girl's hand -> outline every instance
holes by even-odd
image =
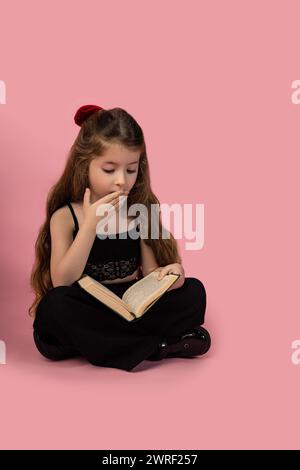
[[[113,193],[109,194],[104,197],[99,199],[91,204],[90,201],[90,197],[91,193],[89,188],[86,188],[84,195],[83,201],[83,205],[84,223],[86,224],[94,230],[96,230],[96,227],[100,220],[107,218],[109,211],[113,210],[113,209],[117,211],[119,207],[120,201],[120,196],[125,195],[124,191],[117,191]],[[96,215],[97,207],[100,205],[105,205],[110,203],[113,207],[112,208],[108,206],[102,213],[107,215]]]
[[[168,291],[181,287],[184,283],[185,279],[185,275],[184,270],[182,265],[178,263],[173,263],[175,264],[170,264],[163,267],[159,267],[154,270],[159,272],[157,279],[160,280],[166,275],[169,274],[179,274],[180,276],[176,282],[168,289]]]

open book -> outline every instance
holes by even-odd
[[[82,288],[107,306],[116,313],[120,315],[128,321],[135,321],[142,317],[155,302],[177,281],[180,276],[179,274],[167,274],[161,280],[157,280],[158,271],[154,271],[136,282],[126,290],[121,298],[104,285],[87,275],[80,278],[77,282]]]

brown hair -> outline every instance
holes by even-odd
[[[137,179],[128,196],[128,207],[135,203],[144,204],[147,208],[147,213],[151,215],[151,204],[159,204],[159,201],[151,190],[149,168],[144,138],[142,129],[133,117],[124,110],[118,107],[108,110],[100,110],[94,113],[84,121],[78,134],[70,150],[64,171],[57,183],[50,189],[46,203],[46,220],[40,228],[35,244],[35,261],[31,273],[30,284],[36,296],[28,311],[30,316],[35,317],[37,305],[46,292],[53,288],[50,272],[51,241],[50,228],[50,218],[56,210],[64,206],[69,202],[79,202],[83,200],[84,192],[88,184],[89,165],[93,159],[104,154],[106,149],[109,144],[117,143],[133,150],[141,150]],[[148,238],[144,238],[145,243],[152,248],[158,265],[163,266],[173,263],[181,263],[181,258],[179,254],[176,241],[172,234],[168,232],[170,238],[161,238],[162,230],[161,215],[159,210],[159,239],[152,239],[149,235],[151,231],[151,217],[148,217]]]

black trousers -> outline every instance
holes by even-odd
[[[204,323],[206,304],[206,293],[202,282],[196,278],[186,277],[184,285],[179,288],[168,291],[154,303],[146,313],[136,322],[128,322],[81,288],[76,282],[70,286],[58,286],[47,292],[38,305],[33,326],[35,332],[44,340],[50,343],[60,345],[72,355],[79,355],[85,357],[92,365],[117,368],[129,371],[152,354],[163,340],[171,342],[177,341],[183,333]],[[121,298],[126,289],[138,281],[134,280],[129,282],[105,285]]]

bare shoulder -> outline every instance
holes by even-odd
[[[74,229],[74,224],[73,220],[72,215],[68,206],[66,205],[56,210],[52,215],[50,221],[50,227],[55,227],[60,226],[58,227],[63,228],[68,232],[72,232]]]

